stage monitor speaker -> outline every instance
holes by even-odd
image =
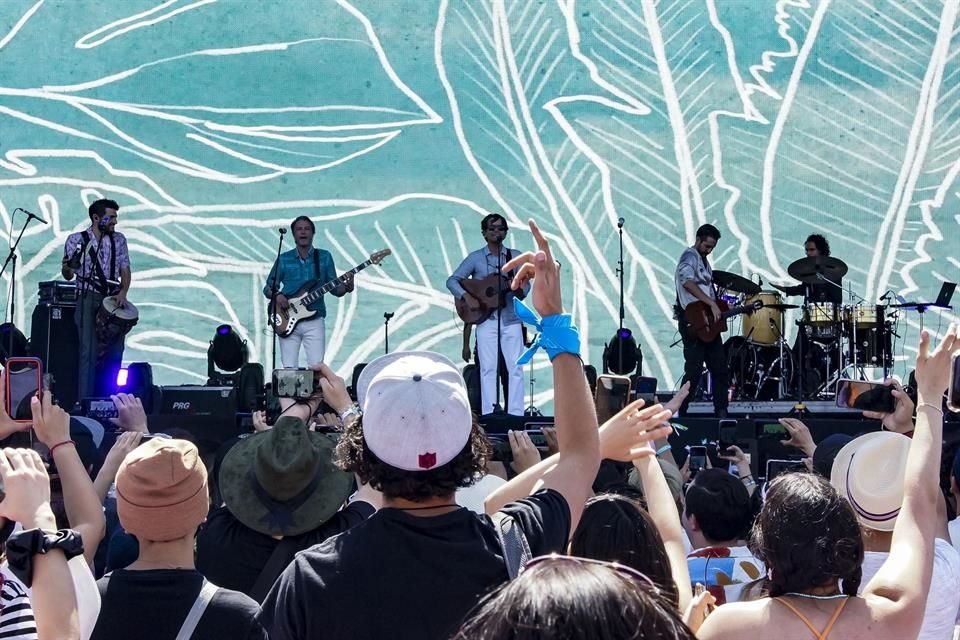
[[[176,436],[176,430],[183,429],[190,433],[202,454],[213,452],[226,440],[239,434],[237,417],[238,409],[238,399],[236,390],[232,387],[186,386],[161,386],[159,401],[156,412],[148,417],[150,431],[165,433]]]
[[[79,365],[78,334],[75,322],[75,307],[66,305],[46,304],[38,304],[34,309],[32,316],[30,348],[31,354],[43,362],[44,372],[52,375],[54,380],[52,390],[60,405],[68,409],[72,408],[78,400],[78,371]]]

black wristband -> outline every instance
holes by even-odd
[[[45,554],[54,549],[61,549],[68,560],[83,553],[83,542],[81,536],[73,529],[62,529],[54,533],[47,533],[39,529],[15,531],[6,541],[6,555],[9,567],[15,576],[27,587],[32,586],[33,566],[33,557],[38,554]]]

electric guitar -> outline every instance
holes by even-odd
[[[510,283],[505,277],[497,273],[492,273],[482,278],[468,278],[459,282],[465,291],[476,299],[476,303],[460,298],[455,300],[456,311],[463,322],[467,324],[478,324],[486,320],[497,310],[503,307],[505,303],[505,296],[510,290]]]
[[[728,318],[743,314],[750,314],[763,307],[763,302],[758,300],[748,305],[731,307],[724,301],[719,299],[715,302],[722,312],[719,320],[714,322],[709,305],[701,301],[697,301],[689,304],[684,311],[685,318],[696,337],[703,342],[711,342],[728,328],[726,322]]]
[[[307,308],[324,294],[343,284],[347,275],[357,273],[371,265],[379,265],[385,257],[391,254],[391,249],[384,249],[371,254],[367,260],[329,282],[318,284],[316,280],[309,282],[287,299],[289,303],[286,310],[280,309],[278,305],[271,303],[268,307],[268,319],[271,327],[276,334],[281,337],[287,337],[292,333],[297,323],[308,319],[316,315],[317,311]]]

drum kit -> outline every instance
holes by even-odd
[[[865,304],[861,299],[847,305],[832,302],[808,300],[805,305],[785,304],[780,291],[764,290],[751,280],[730,272],[714,271],[714,282],[720,296],[730,304],[750,304],[759,300],[764,306],[742,320],[740,335],[728,338],[725,345],[729,367],[732,400],[762,400],[827,398],[832,392],[838,379],[859,374],[866,368],[883,368],[884,377],[893,366],[892,324],[888,319],[888,305]],[[842,291],[838,282],[849,269],[843,261],[830,257],[808,257],[796,261],[788,266],[788,274],[805,285],[820,285],[821,292],[833,286]],[[800,333],[794,345],[789,345],[783,332],[786,311],[800,308],[802,317],[797,321]],[[821,297],[842,298],[842,294]]]

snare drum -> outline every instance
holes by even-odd
[[[139,319],[139,312],[135,305],[128,300],[123,308],[119,307],[114,295],[103,299],[96,318],[95,331],[101,357],[107,349],[125,336],[137,323]]]
[[[853,327],[858,331],[880,327],[883,322],[885,307],[878,305],[861,305],[844,308],[844,317],[845,327],[848,331],[852,331]]]
[[[779,305],[782,301],[781,295],[774,291],[764,291],[744,301],[744,305],[748,306],[759,300],[765,305],[751,314],[743,316],[741,335],[756,344],[767,345],[776,344],[782,334],[783,326],[783,311],[779,309],[772,309],[767,305]]]

